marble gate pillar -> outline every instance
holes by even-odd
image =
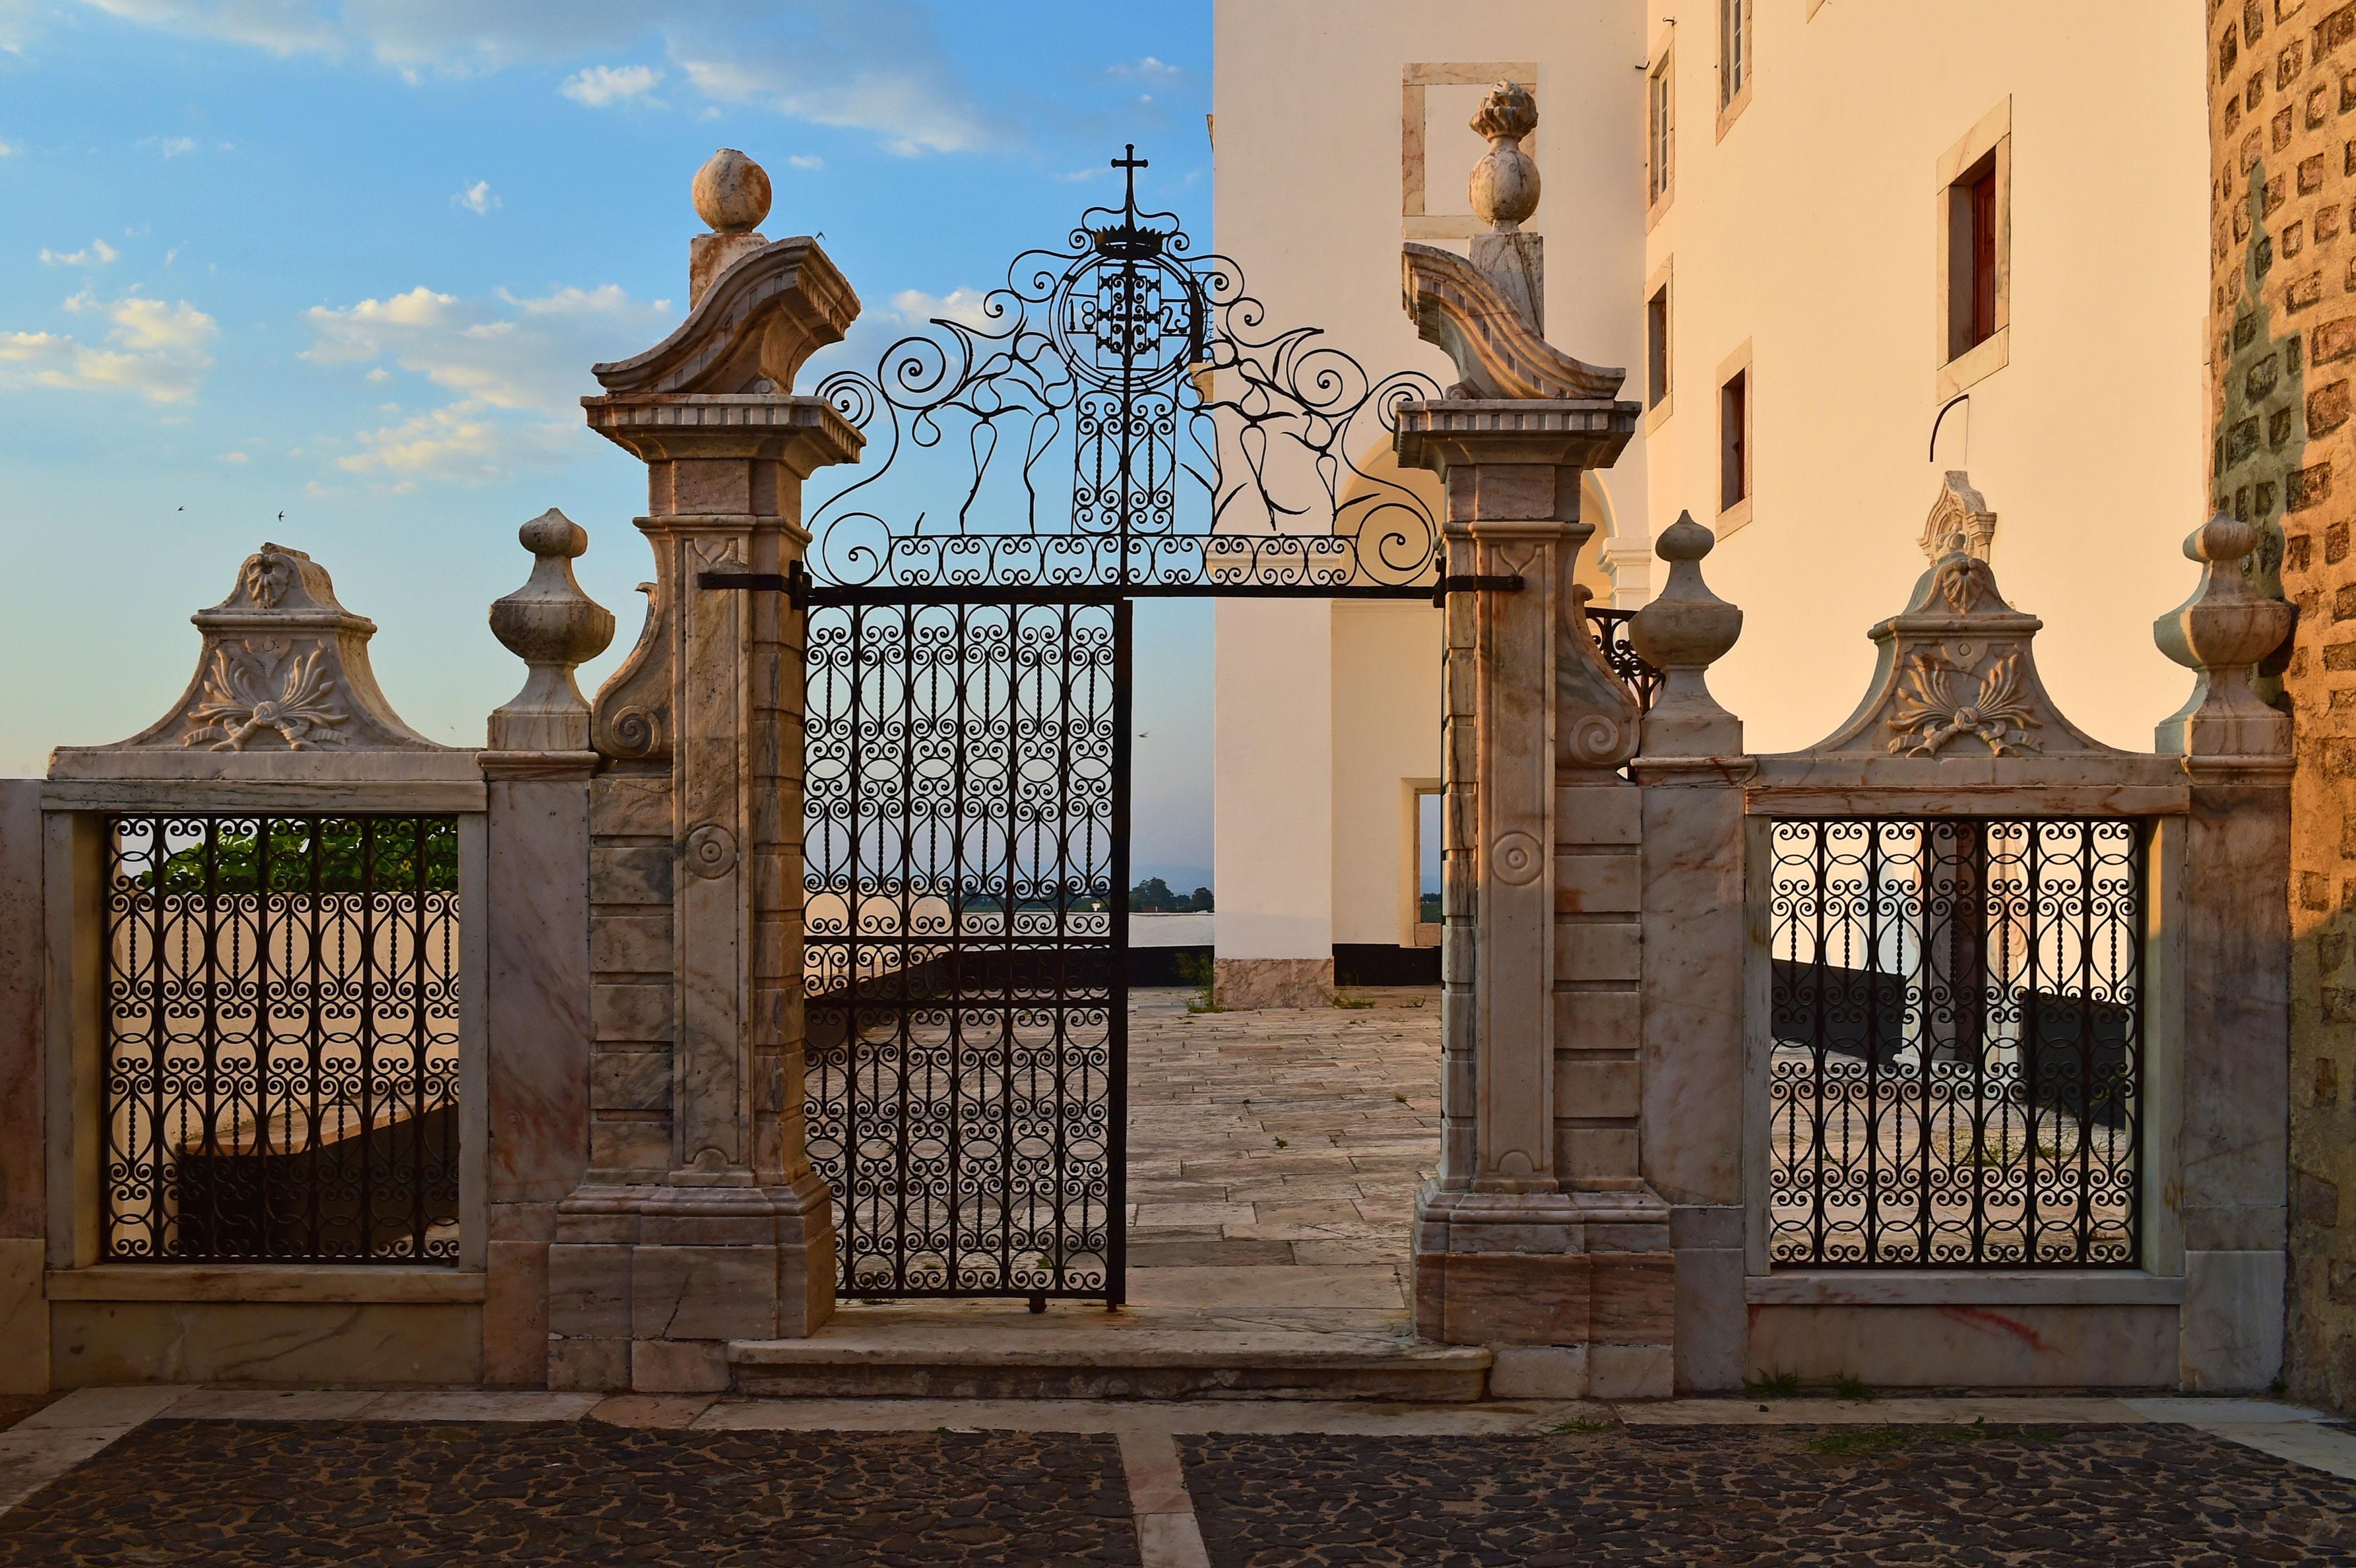
[[[1401,463],[1439,473],[1446,497],[1448,602],[1442,1157],[1419,1203],[1413,1253],[1416,1326],[1423,1338],[1497,1347],[1492,1391],[1504,1395],[1634,1397],[1669,1392],[1675,1275],[1667,1205],[1641,1179],[1638,1149],[1641,792],[1617,772],[1638,746],[1638,711],[1599,653],[1572,573],[1593,528],[1579,516],[1581,472],[1612,463],[1633,433],[1638,405],[1615,400],[1624,373],[1586,365],[1545,343],[1531,302],[1544,291],[1539,241],[1517,229],[1537,206],[1537,176],[1517,143],[1536,126],[1536,106],[1523,88],[1503,85],[1486,98],[1472,123],[1494,145],[1472,180],[1472,208],[1495,231],[1474,240],[1472,259],[1414,243],[1404,248],[1405,302],[1422,336],[1451,354],[1460,379],[1442,399],[1403,407],[1396,437]]]
[[[799,523],[801,483],[819,466],[854,459],[861,438],[829,403],[790,389],[809,353],[840,338],[859,310],[855,294],[816,242],[802,237],[769,243],[753,229],[768,209],[767,176],[740,153],[722,152],[696,176],[695,205],[713,229],[691,247],[691,315],[665,342],[636,357],[594,368],[605,394],[583,400],[591,427],[648,464],[649,511],[636,522],[653,548],[657,574],[640,641],[594,700],[593,742],[608,764],[592,787],[590,810],[594,1064],[590,1172],[559,1209],[550,1260],[552,1386],[652,1390],[724,1389],[728,1341],[808,1335],[832,1312],[835,1260],[829,1191],[806,1156],[802,1128],[801,886],[802,617],[779,587],[808,543]]]

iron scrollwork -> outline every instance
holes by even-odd
[[[1440,393],[1432,378],[1407,370],[1376,377],[1315,327],[1274,328],[1232,259],[1194,250],[1174,213],[1139,210],[1132,146],[1121,206],[1087,209],[1062,249],[1024,251],[969,319],[942,318],[888,349],[873,372],[846,368],[823,379],[817,390],[865,434],[876,460],[809,512],[811,571],[820,587],[1060,586],[1151,589],[1406,587],[1430,581],[1440,553],[1440,520],[1410,485],[1367,462],[1387,447],[1399,404]],[[957,495],[947,515],[901,500],[906,495]]]

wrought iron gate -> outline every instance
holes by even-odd
[[[1130,148],[1122,205],[1087,210],[1061,248],[1023,252],[977,309],[896,342],[873,368],[828,376],[817,389],[868,437],[868,453],[841,490],[808,507],[809,705],[806,722],[808,1116],[812,1157],[836,1194],[843,1293],[854,1296],[1122,1296],[1130,716],[1129,620],[1134,600],[1183,595],[1431,599],[1443,589],[1440,519],[1387,464],[1397,406],[1440,390],[1419,373],[1374,377],[1313,328],[1275,329],[1228,258],[1196,254],[1174,215],[1140,211]]]
[[[864,1296],[1120,1296],[1126,976],[1119,921],[1127,879],[1130,604],[1114,595],[981,594],[962,589],[947,603],[902,594],[813,605],[808,623],[809,715],[805,773],[809,1150],[835,1189],[842,1288]]]

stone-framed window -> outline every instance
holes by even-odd
[[[1751,520],[1755,484],[1754,431],[1756,397],[1751,345],[1748,340],[1719,368],[1718,379],[1719,481],[1716,530],[1721,539]]]
[[[2007,365],[2009,354],[2009,266],[2011,159],[2010,101],[2008,96],[1942,155],[1936,167],[1937,251],[1936,396],[1944,402]]]
[[[1511,81],[1538,92],[1541,84],[1537,61],[1410,61],[1401,69],[1401,237],[1408,240],[1443,244],[1465,240],[1490,229],[1470,211],[1462,177],[1445,178],[1436,189],[1427,189],[1427,166],[1434,144],[1440,146],[1438,166],[1446,169],[1466,167],[1486,151],[1485,144],[1466,124],[1483,95],[1500,81]],[[1543,232],[1536,219],[1524,224],[1528,233]]]
[[[1648,224],[1667,207],[1674,194],[1676,110],[1675,92],[1675,52],[1673,43],[1665,42],[1655,52],[1647,80],[1647,133],[1646,137]]]
[[[1721,140],[1751,101],[1755,67],[1754,0],[1718,0],[1719,90],[1718,135]]]
[[[1673,347],[1674,305],[1672,289],[1673,261],[1665,261],[1647,285],[1645,314],[1646,335],[1645,418],[1647,431],[1670,417],[1674,389]]]
[[[1444,781],[1430,777],[1408,777],[1401,780],[1402,808],[1401,947],[1438,947],[1441,940],[1440,898],[1437,875],[1443,864],[1445,793]]]

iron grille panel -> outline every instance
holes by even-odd
[[[819,603],[809,616],[805,852],[809,1149],[834,1193],[842,1292],[860,1298],[938,1296],[1120,1298],[1124,1221],[1129,604],[1098,602]]]
[[[106,976],[102,1021],[102,1112],[106,1141],[101,1250],[109,1261],[457,1262],[458,912],[455,818],[444,816],[118,816],[104,826]]]
[[[2135,1268],[2140,1261],[2143,934],[2147,827],[2132,819],[1842,818],[1772,823],[1771,1260],[1784,1266]]]

